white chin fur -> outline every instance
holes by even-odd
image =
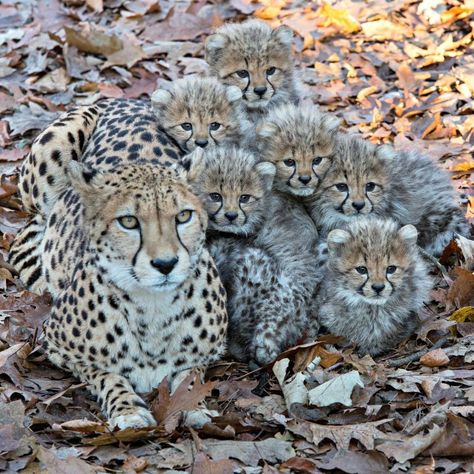
[[[294,188],[287,186],[287,187],[293,195],[304,197],[310,196],[314,194],[314,189],[310,188]]]

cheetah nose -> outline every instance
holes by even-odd
[[[385,288],[385,284],[381,283],[375,283],[371,285],[372,289],[378,294],[380,294],[383,289]]]
[[[359,211],[365,207],[365,202],[363,201],[354,201],[352,204],[353,207],[358,211]]]
[[[254,88],[255,95],[256,94],[261,97],[266,93],[267,89],[267,87],[265,86],[258,86]]]
[[[159,259],[155,259],[150,262],[153,267],[159,270],[162,274],[167,275],[172,271],[178,261],[178,257],[174,257],[172,258],[167,260]]]
[[[196,145],[200,147],[205,148],[207,146],[208,142],[208,140],[206,139],[196,139],[195,142]]]
[[[230,222],[232,222],[238,217],[238,213],[236,212],[227,212],[226,211],[225,216]]]
[[[299,176],[298,179],[301,183],[305,185],[309,183],[311,180],[311,176],[305,175],[303,176]]]

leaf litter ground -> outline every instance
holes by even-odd
[[[277,0],[232,0],[228,2],[147,0],[10,0],[0,5],[0,259],[0,470],[9,472],[90,473],[96,472],[291,473],[343,472],[352,473],[453,473],[474,471],[474,252],[472,242],[461,239],[451,242],[434,271],[437,281],[432,300],[421,316],[423,322],[415,335],[395,351],[381,358],[360,357],[333,336],[322,336],[316,342],[287,350],[274,365],[251,373],[246,366],[225,360],[208,370],[205,383],[192,374],[171,398],[165,382],[147,397],[159,423],[156,429],[110,432],[84,385],[49,364],[41,348],[41,327],[48,315],[50,298],[26,292],[5,260],[12,238],[28,219],[17,196],[18,169],[36,134],[62,112],[77,104],[90,104],[103,97],[148,98],[154,89],[185,75],[206,73],[201,40],[216,26],[252,15],[276,25],[285,23],[295,30],[295,51],[302,78],[316,103],[341,118],[345,127],[377,142],[392,142],[399,148],[419,148],[452,172],[460,203],[471,220],[474,216],[473,178],[474,120],[474,5],[472,0],[424,0],[309,2]],[[187,428],[182,413],[196,408],[204,401],[213,416],[201,429]]]

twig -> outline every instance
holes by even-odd
[[[432,263],[442,274],[443,276],[447,276],[447,270],[438,260],[438,259],[419,246],[418,247],[419,253],[426,259]]]
[[[387,365],[390,367],[400,367],[402,366],[418,360],[422,356],[431,351],[442,347],[446,342],[448,340],[448,336],[440,338],[432,347],[420,350],[400,359],[387,361]]]

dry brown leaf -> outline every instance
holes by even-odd
[[[77,31],[73,28],[67,27],[64,28],[66,35],[66,42],[71,46],[76,47],[79,51],[83,51],[88,53],[106,55],[110,55],[123,49],[123,43],[116,35],[108,35],[96,27],[90,24],[87,24],[81,31]]]
[[[457,277],[450,288],[448,294],[448,300],[457,307],[470,306],[474,306],[474,274],[462,268],[458,267],[453,270]]]
[[[420,358],[420,363],[425,366],[430,367],[438,367],[448,365],[450,360],[446,353],[441,349],[437,349],[427,353]]]
[[[218,460],[220,461],[214,461],[210,459],[203,453],[201,452],[196,455],[193,466],[192,470],[193,474],[233,474],[235,466],[234,462],[228,459]]]
[[[468,456],[472,458],[474,455],[474,424],[471,422],[459,416],[457,416],[448,412],[447,414],[448,420],[447,425],[441,436],[437,438],[436,442],[430,447],[427,453],[436,456]]]
[[[340,31],[348,33],[353,33],[359,31],[361,27],[358,21],[352,16],[348,10],[344,9],[335,8],[328,4],[324,3],[323,6],[318,9],[317,14],[321,16],[325,19],[323,26],[327,26],[332,25],[336,26]]]

